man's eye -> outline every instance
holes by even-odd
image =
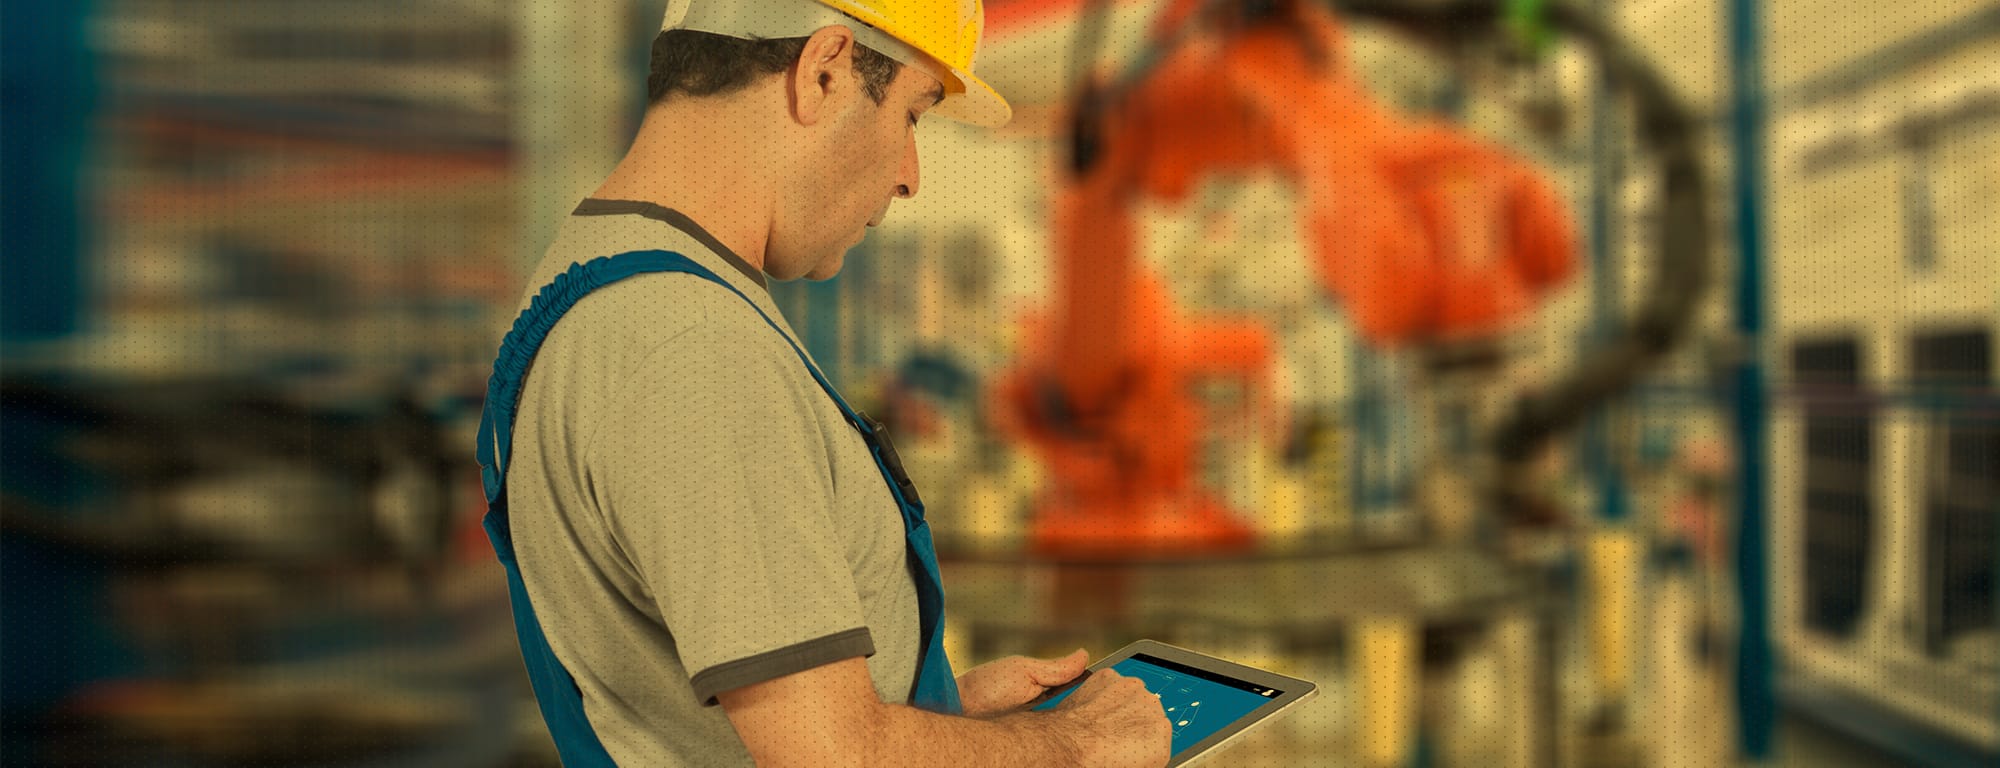
[[[916,113],[909,113],[909,124],[913,127],[917,126],[919,117]]]

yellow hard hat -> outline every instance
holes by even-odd
[[[684,29],[749,39],[777,39],[809,36],[823,27],[837,25],[851,29],[858,43],[909,66],[923,68],[943,84],[947,96],[930,113],[975,125],[997,127],[1011,120],[1011,108],[995,90],[972,73],[983,26],[982,0],[669,0],[662,30]]]

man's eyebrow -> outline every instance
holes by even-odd
[[[942,101],[945,95],[942,83],[931,89],[930,94],[932,98],[932,102],[931,106],[935,106]]]

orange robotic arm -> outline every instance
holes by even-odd
[[[1059,194],[1055,226],[1059,295],[1026,369],[1002,382],[996,420],[1029,442],[1048,460],[1056,486],[1037,514],[1036,541],[1045,548],[1232,547],[1248,543],[1248,531],[1191,480],[1203,415],[1188,387],[1198,377],[1222,374],[1260,381],[1274,345],[1261,323],[1181,317],[1163,286],[1137,263],[1130,206],[1138,196],[1183,200],[1203,176],[1272,168],[1285,174],[1301,192],[1303,230],[1324,287],[1341,302],[1366,337],[1381,346],[1490,334],[1531,308],[1533,296],[1571,272],[1573,241],[1559,197],[1518,159],[1447,126],[1409,122],[1377,102],[1347,73],[1331,66],[1341,46],[1332,15],[1314,4],[1281,0],[1264,20],[1203,20],[1217,27],[1174,46],[1143,81],[1121,96],[1101,127],[1106,141],[1072,188]],[[1166,19],[1187,18],[1197,0],[1182,0]]]

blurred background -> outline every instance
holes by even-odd
[[[1008,654],[1105,653],[1145,636],[1318,681],[1323,695],[1216,757],[1220,766],[1959,766],[2000,764],[2000,205],[2000,3],[1831,0],[990,0],[978,71],[1015,104],[1014,123],[993,132],[927,120],[919,132],[924,183],[828,282],[773,284],[772,293],[847,398],[887,421],[931,511],[951,600],[948,644],[959,669]],[[492,356],[557,221],[611,169],[636,127],[661,0],[5,0],[0,69],[0,259],[0,757],[9,765],[555,766],[515,645],[503,578],[486,541],[472,444]]]

